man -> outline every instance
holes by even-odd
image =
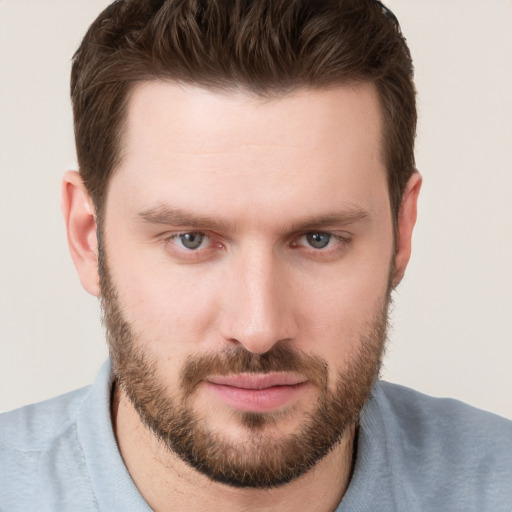
[[[390,295],[403,276],[408,263],[421,179],[414,167],[413,151],[416,115],[410,55],[393,14],[375,0],[269,2],[256,1],[131,0],[112,3],[94,22],[73,59],[72,92],[80,173],[67,173],[63,183],[63,207],[71,253],[85,290],[101,298],[110,356],[93,386],[47,402],[9,413],[2,419],[0,509],[13,510],[508,510],[511,502],[512,428],[508,421],[452,401],[434,399],[377,380],[385,342]]]

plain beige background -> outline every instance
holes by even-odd
[[[383,377],[437,396],[452,396],[512,419],[512,0],[390,0],[388,4],[399,18],[415,59],[420,117],[417,144],[417,165],[425,176],[412,259],[406,278],[396,293],[392,332]],[[87,27],[108,1],[102,0],[0,0],[0,411],[45,398],[91,383],[106,354],[97,301],[82,290],[69,257],[59,207],[60,179],[65,169],[76,168],[68,90],[70,59]]]

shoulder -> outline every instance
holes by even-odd
[[[383,439],[387,447],[387,456],[392,466],[402,478],[401,485],[406,486],[410,495],[420,494],[439,504],[445,503],[446,510],[506,510],[512,500],[512,422],[495,414],[480,410],[454,399],[432,397],[402,386],[381,382],[375,388],[372,400],[375,414],[379,417],[384,432]]]
[[[428,438],[433,435],[440,436],[440,441],[447,439],[456,444],[463,443],[475,439],[491,448],[506,445],[512,446],[512,421],[492,413],[474,407],[455,399],[447,398],[436,398],[402,386],[385,382],[379,382],[375,389],[375,399],[381,411],[388,417],[392,417],[399,425],[402,431]]]
[[[0,439],[0,449],[9,449],[19,451],[39,451],[44,450],[73,425],[81,404],[87,394],[89,387],[85,387],[45,401],[29,405],[4,413],[0,414],[0,427],[3,434]]]
[[[26,406],[0,415],[0,483],[0,510],[32,510],[36,499],[40,510],[68,510],[66,503],[76,502],[75,495],[90,495],[90,481],[81,446],[78,440],[77,421],[81,405],[88,395],[89,388],[84,388],[43,402]],[[85,506],[82,510],[95,510]]]

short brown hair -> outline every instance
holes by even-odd
[[[117,0],[104,10],[90,27],[73,59],[71,85],[77,153],[81,176],[101,218],[110,176],[121,159],[121,143],[127,100],[135,82],[162,79],[198,85],[211,90],[229,90],[242,88],[263,96],[284,94],[300,87],[321,88],[356,82],[372,82],[377,88],[383,112],[383,144],[391,207],[395,223],[406,183],[414,170],[414,142],[417,118],[412,63],[407,46],[395,16],[377,0]]]

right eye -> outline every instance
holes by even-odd
[[[180,248],[192,251],[200,249],[207,245],[209,240],[207,236],[203,233],[199,232],[188,232],[186,233],[181,233],[173,235],[170,240],[177,244]]]
[[[315,249],[323,249],[329,246],[331,239],[332,235],[330,233],[320,232],[311,232],[304,235],[308,245]]]

